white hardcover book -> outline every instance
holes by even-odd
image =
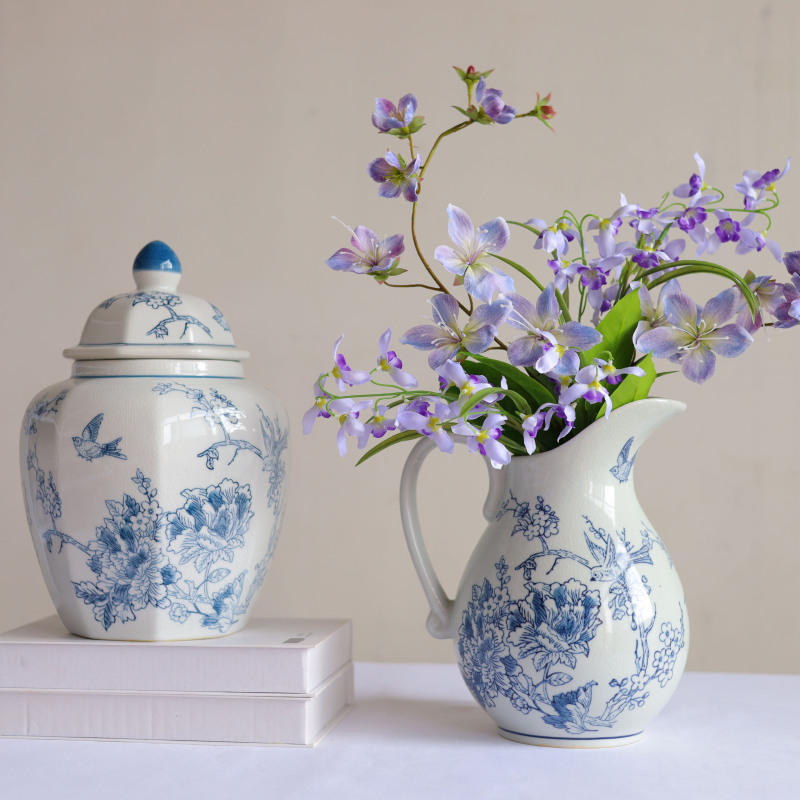
[[[352,660],[352,628],[349,620],[304,619],[252,619],[244,630],[225,637],[180,642],[129,642],[84,639],[67,632],[56,615],[0,635],[0,688],[53,689],[98,691],[191,692],[310,694],[331,675]]]
[[[310,695],[227,692],[185,692],[8,688],[0,689],[0,736],[20,738],[96,739],[184,743],[314,746],[350,707],[353,690],[353,666],[348,664],[326,680]]]

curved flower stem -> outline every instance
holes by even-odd
[[[507,264],[519,272],[531,281],[540,291],[544,291],[545,288],[538,279],[524,267],[516,262],[503,256],[501,256],[495,253],[488,253],[493,257]]]
[[[706,273],[726,278],[732,281],[741,291],[754,319],[758,313],[758,301],[746,281],[738,274],[722,266],[709,262],[690,260],[681,260],[668,263],[670,271],[645,284],[649,290],[667,282],[672,279],[695,273]],[[640,277],[644,279],[653,273],[663,272],[667,264],[643,272]]]
[[[428,262],[423,255],[418,239],[416,229],[416,218],[417,202],[412,203],[411,228],[412,238],[416,252],[423,266],[435,283],[438,291],[453,295],[436,275]],[[418,181],[418,195],[421,194],[423,177],[433,155],[443,138],[471,125],[472,121],[468,120],[444,131],[438,136],[433,145],[419,172]],[[466,313],[470,313],[465,305],[458,301],[459,307]]]
[[[541,235],[541,231],[538,229],[525,223],[520,222],[512,220],[506,220],[507,224],[515,225],[523,228],[533,233],[538,236]]]
[[[440,291],[440,288],[436,286],[428,286],[430,285],[415,283],[417,284],[395,284],[388,281],[382,281],[383,284],[392,288],[421,288],[436,292]]]
[[[419,176],[420,180],[422,179],[430,161],[442,139],[467,127],[473,124],[473,120],[467,120],[456,125],[442,132],[435,141],[427,157],[420,170]]]
[[[438,290],[450,294],[448,290],[436,275],[423,255],[418,240],[416,230],[416,217],[417,201],[412,205],[411,226],[411,230],[412,238],[416,252],[425,269],[436,284]],[[467,310],[463,306],[459,303],[463,310]]]

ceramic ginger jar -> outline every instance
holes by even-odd
[[[69,631],[88,638],[123,640],[174,640],[216,637],[244,628],[274,552],[285,510],[289,419],[274,394],[245,380],[241,361],[249,354],[237,348],[223,314],[207,301],[176,293],[182,267],[175,253],[162,242],[151,242],[137,255],[133,269],[136,289],[104,300],[89,316],[78,345],[63,352],[74,361],[71,377],[39,392],[28,407],[22,424],[20,453],[22,484],[30,529],[43,577],[61,619]]]

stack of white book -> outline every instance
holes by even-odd
[[[352,634],[350,621],[314,619],[254,619],[239,633],[216,639],[176,642],[132,642],[87,640],[68,633],[56,615],[0,635],[0,737],[19,737],[290,745],[309,746],[316,744],[349,708],[353,697]]]

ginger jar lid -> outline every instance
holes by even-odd
[[[169,246],[159,240],[146,245],[135,258],[133,268],[135,290],[114,296],[99,304],[88,317],[78,345],[64,350],[64,357],[80,360],[137,359],[199,359],[237,361],[247,358],[249,353],[236,347],[229,325],[218,308],[203,299],[177,293],[182,270],[179,258]]]

